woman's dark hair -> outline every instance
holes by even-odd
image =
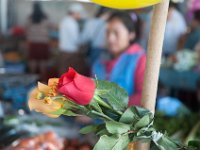
[[[33,12],[31,16],[31,18],[32,22],[37,24],[38,23],[39,23],[43,20],[47,18],[47,17],[43,11],[39,2],[34,2],[33,7]]]
[[[113,11],[112,10],[112,9],[101,6],[97,12],[96,15],[96,17],[99,17],[105,13]]]
[[[109,18],[108,21],[109,22],[115,19],[119,19],[124,25],[130,33],[133,32],[137,35],[136,36],[134,40],[130,41],[131,44],[137,41],[138,39],[139,41],[141,30],[141,22],[138,16],[137,17],[136,21],[135,19],[133,20],[129,14],[127,12],[123,11],[115,11],[117,12],[113,12]]]
[[[169,7],[172,7],[178,9],[178,4],[174,2],[170,1]]]
[[[194,19],[198,21],[199,23],[200,21],[200,10],[196,10],[195,12],[194,10]]]

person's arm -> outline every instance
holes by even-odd
[[[88,43],[91,39],[91,31],[93,27],[91,26],[91,22],[89,21],[88,20],[85,24],[83,29],[80,35],[79,41],[81,42],[78,42],[82,45],[87,44],[87,41]]]
[[[127,105],[131,106],[136,105],[136,106],[140,106],[141,104],[142,91],[144,78],[145,69],[146,61],[146,55],[142,55],[137,64],[137,66],[134,79],[133,79],[135,87],[135,91],[133,95],[129,97],[129,104]]]

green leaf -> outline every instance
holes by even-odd
[[[82,134],[87,134],[92,132],[96,132],[99,126],[100,125],[91,125],[87,126],[81,129],[80,132]]]
[[[101,136],[99,140],[93,149],[94,150],[112,150],[115,145],[116,144],[118,139],[117,138],[112,136],[113,137],[106,136],[108,135],[105,135]]]
[[[69,110],[66,110],[63,114],[63,115],[70,116],[82,116],[80,115],[75,113]]]
[[[99,136],[108,135],[109,134],[107,130],[108,129],[100,129],[97,133],[96,131],[96,135]]]
[[[126,91],[122,88],[117,85],[117,84],[109,82],[108,81],[96,80],[97,90],[98,95],[103,98],[117,111],[124,111],[126,108],[128,104],[128,95]],[[102,91],[104,92],[101,92]]]
[[[61,115],[67,110],[60,108],[62,109],[60,109],[56,111],[51,113],[51,114],[56,115]]]
[[[89,112],[92,114],[93,118],[100,118],[105,120],[114,121],[113,119],[103,113],[100,113],[96,111],[92,110]]]
[[[73,109],[73,108],[77,109],[80,108],[80,105],[79,105],[74,102],[70,100],[65,100],[64,103],[64,108],[70,110],[68,109]]]
[[[122,135],[124,136],[120,136],[117,143],[116,144],[113,148],[113,150],[122,150],[127,149],[127,145],[130,143],[130,139],[129,139],[128,135]]]
[[[131,107],[127,109],[122,115],[119,121],[127,124],[131,124],[137,122],[138,120],[138,118],[134,112],[135,109],[132,107]]]
[[[199,120],[191,130],[187,138],[186,139],[186,143],[188,143],[190,141],[195,140],[196,136],[197,133],[200,127],[200,122]]]
[[[129,107],[122,115],[119,121],[127,124],[135,124],[141,119],[145,116],[149,116],[149,120],[151,121],[149,121],[150,123],[153,119],[154,118],[152,113],[148,110],[140,107],[132,106],[133,107]]]
[[[130,141],[128,135],[118,136],[120,137],[114,136],[110,136],[104,135],[102,136],[101,136],[99,140],[95,146],[93,150],[124,150],[127,146]]]
[[[107,129],[109,133],[114,134],[122,134],[128,132],[130,129],[130,125],[129,125],[122,123],[114,121],[107,121],[106,124],[106,129]]]
[[[141,107],[137,107],[133,106],[134,112],[136,114],[141,118],[146,115],[152,116],[150,117],[153,118],[153,114],[148,110],[146,109]]]
[[[161,150],[177,150],[178,147],[177,147],[176,143],[171,140],[170,138],[165,135],[160,134],[162,133],[157,132],[153,132],[152,139],[156,146]]]
[[[104,122],[103,124],[99,124],[98,128],[96,132],[96,134],[97,136],[108,135],[110,134],[107,130]]]
[[[60,115],[73,116],[80,116],[80,115],[75,113],[70,110],[67,110],[62,108],[56,111],[51,113],[51,114],[56,115]]]
[[[200,140],[197,140],[193,141],[189,141],[188,145],[191,149],[195,150],[199,150],[200,148]]]
[[[150,119],[149,115],[146,115],[144,116],[136,123],[134,127],[137,129],[139,129],[145,127],[150,124]]]
[[[92,107],[99,112],[102,112],[102,110],[98,103],[96,101],[92,100],[91,104],[90,102],[90,107]]]

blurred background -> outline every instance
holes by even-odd
[[[36,85],[38,80],[46,84],[49,78],[58,77],[67,71],[70,66],[83,75],[96,78],[115,82],[122,87],[128,92],[130,98],[126,105],[130,106],[135,105],[140,107],[144,73],[145,71],[147,45],[150,28],[152,12],[152,7],[134,10],[122,11],[106,8],[90,3],[79,3],[62,0],[56,1],[1,0],[0,1],[0,123],[0,149],[21,150],[21,149],[68,150],[90,150],[98,138],[93,135],[84,136],[79,134],[79,129],[84,126],[94,122],[86,117],[77,118],[63,117],[52,119],[35,112],[30,112],[27,104],[28,98],[28,94]],[[157,97],[155,127],[162,132],[166,132],[176,140],[186,143],[190,140],[200,140],[200,124],[199,120],[200,96],[200,0],[189,0],[182,2],[176,2],[175,0],[170,2],[170,6],[168,14],[163,50]]]

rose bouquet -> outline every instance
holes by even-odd
[[[127,107],[128,99],[128,94],[122,88],[118,86],[114,83],[92,79],[79,74],[73,69],[69,67],[69,70],[59,78],[48,79],[48,85],[43,84],[39,82],[37,87],[31,92],[28,104],[30,109],[35,111],[40,112],[50,117],[54,117],[55,118],[61,115],[72,116],[80,116],[85,115],[90,117],[93,119],[101,119],[100,123],[91,125],[85,127],[79,131],[83,134],[86,134],[92,132],[96,133],[100,138],[96,145],[94,146],[94,150],[117,150],[130,149],[130,144],[128,143],[133,143],[137,141],[146,142],[151,142],[151,149],[156,150],[165,150],[188,149],[177,143],[172,140],[165,134],[156,131],[153,126],[154,116],[151,112],[143,108],[137,107]]]

